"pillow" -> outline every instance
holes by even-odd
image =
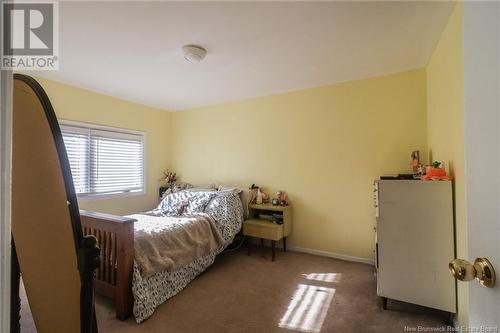
[[[183,182],[176,182],[172,190],[172,192],[178,192],[184,190],[189,189],[193,187],[194,186],[189,183]]]
[[[231,192],[233,191],[239,194],[239,197],[242,203],[243,209],[243,214],[245,219],[247,219],[249,214],[249,211],[248,206],[251,202],[253,198],[252,194],[252,190],[246,189],[242,189],[225,185],[219,185],[218,187],[218,191],[220,192],[227,191]]]
[[[164,198],[157,208],[158,211],[165,215],[174,216],[178,216],[188,214],[193,214],[203,212],[208,204],[216,194],[216,192],[209,192],[205,191],[201,192],[193,192],[186,190],[178,192],[172,193]]]
[[[188,204],[184,211],[185,214],[194,214],[204,212],[205,208],[216,195],[216,193],[214,192],[190,192],[194,194],[190,199],[189,198]]]
[[[241,189],[237,188],[233,186],[221,185],[220,185],[217,187],[217,191],[238,191],[236,192],[240,193]]]
[[[184,194],[186,192],[182,191],[181,192],[177,192],[166,195],[156,209],[163,214],[167,215],[176,216],[180,210],[180,207],[190,198]]]
[[[231,191],[219,191],[206,207],[205,212],[214,219],[218,228],[226,242],[229,243],[232,241],[234,236],[241,228],[243,220],[243,210],[241,201],[237,192]]]

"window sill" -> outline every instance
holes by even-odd
[[[77,194],[77,197],[78,201],[95,201],[111,199],[122,198],[128,197],[145,195],[146,191],[144,189],[143,191],[131,192],[105,193],[107,194]]]

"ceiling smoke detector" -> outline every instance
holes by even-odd
[[[184,58],[188,61],[192,63],[194,63],[201,62],[205,57],[207,53],[206,49],[202,47],[195,45],[185,45],[184,47],[183,45]]]

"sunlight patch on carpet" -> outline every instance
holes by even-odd
[[[311,280],[326,282],[340,282],[341,277],[342,273],[312,273],[308,274],[302,274],[306,279]]]
[[[279,327],[289,329],[307,332],[319,333],[320,332],[331,302],[333,299],[335,293],[335,289],[311,285],[299,284],[294,294],[285,314],[280,320]]]

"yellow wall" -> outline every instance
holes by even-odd
[[[157,203],[159,184],[158,179],[162,176],[162,172],[170,165],[170,145],[169,130],[171,113],[129,102],[41,78],[36,78],[46,91],[51,101],[57,116],[60,119],[79,121],[108,126],[142,131],[146,132],[146,186],[147,191],[145,195],[141,195],[103,200],[79,201],[80,208],[85,209],[122,215],[152,209]]]
[[[456,220],[457,254],[458,258],[467,258],[465,211],[464,170],[464,129],[463,65],[463,45],[462,41],[463,11],[462,4],[458,2],[444,30],[437,46],[426,69],[427,81],[427,118],[428,148],[432,159],[442,161],[449,166],[450,173],[455,180],[455,204]],[[468,296],[466,283],[458,283],[459,322],[463,325],[467,325],[468,317],[467,310]]]
[[[374,242],[374,216],[372,184],[380,175],[410,171],[409,161],[411,151],[419,149],[426,155],[426,90],[424,69],[387,76],[351,82],[179,112],[172,114],[172,166],[185,179],[197,184],[216,182],[246,187],[253,183],[261,185],[268,191],[285,190],[289,193],[293,206],[294,222],[290,245],[365,258],[373,258]]]

